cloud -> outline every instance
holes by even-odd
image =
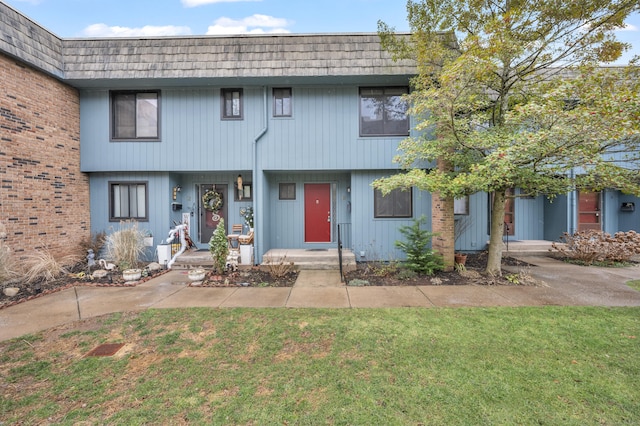
[[[253,34],[276,33],[291,33],[285,27],[292,25],[292,22],[282,18],[276,18],[268,15],[254,14],[254,15],[237,20],[226,17],[222,17],[214,21],[214,25],[209,26],[206,35],[237,34]]]
[[[108,26],[102,23],[97,24],[93,24],[85,28],[82,32],[83,35],[89,37],[134,37],[143,36],[147,37],[162,36],[191,35],[191,29],[186,26],[174,26],[170,25],[164,26],[152,26],[148,25],[140,28],[134,28],[115,26]]]
[[[624,27],[618,29],[615,31],[622,32],[636,32],[638,31],[638,27],[634,25],[626,23]]]
[[[263,0],[181,0],[182,5],[189,8],[201,6],[209,4],[225,3],[246,2],[258,2]]]

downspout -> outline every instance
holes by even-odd
[[[263,100],[264,126],[257,136],[253,139],[253,190],[255,196],[253,201],[254,217],[255,222],[254,225],[255,229],[260,231],[254,233],[254,262],[259,263],[261,262],[261,254],[258,260],[258,253],[261,253],[261,238],[263,231],[262,222],[263,224],[263,212],[256,207],[261,205],[262,194],[259,187],[261,181],[258,177],[258,143],[268,130],[268,125],[269,121],[267,103],[267,87],[263,85]]]
[[[577,189],[573,189],[568,195],[567,221],[567,231],[570,235],[576,232],[576,226],[575,226],[577,214],[577,205],[576,201],[577,193]],[[575,172],[573,167],[570,172],[570,180],[573,182],[575,178]]]

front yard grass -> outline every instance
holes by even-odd
[[[628,286],[636,290],[640,291],[640,280],[631,280],[626,283]]]
[[[204,309],[158,310],[112,315],[0,343],[0,424],[7,424],[333,424],[461,424],[615,425],[640,424],[640,308],[543,307],[533,308],[296,310],[292,309]],[[116,355],[109,357],[83,357],[98,343],[126,343]]]

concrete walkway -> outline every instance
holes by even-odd
[[[209,307],[216,308],[311,308],[474,307],[506,306],[510,307],[556,305],[563,306],[640,306],[640,293],[625,285],[627,281],[640,279],[640,267],[610,268],[582,267],[568,264],[546,257],[520,257],[523,261],[535,265],[530,268],[531,275],[547,284],[542,286],[436,286],[348,287],[340,282],[338,271],[302,270],[293,288],[224,287],[208,288],[189,287],[186,272],[174,270],[134,287],[96,287],[80,286],[44,296],[0,310],[0,341],[32,333],[69,322],[121,311],[137,311],[153,308]]]

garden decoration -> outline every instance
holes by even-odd
[[[188,225],[183,223],[174,227],[169,233],[169,237],[166,241],[167,244],[171,244],[178,235],[181,244],[181,248],[172,258],[167,264],[167,268],[170,269],[173,264],[180,255],[188,248],[193,244],[190,239],[188,235]]]
[[[111,271],[115,270],[117,267],[118,266],[113,263],[107,263],[106,260],[102,259],[99,259],[98,262],[104,270]]]
[[[210,211],[214,212],[218,212],[223,206],[223,200],[222,193],[216,191],[212,189],[207,191],[202,197],[202,201],[204,209]]]
[[[95,254],[92,248],[87,250],[88,253],[86,257],[87,259],[88,267],[89,269],[95,266],[96,265],[95,258]]]

